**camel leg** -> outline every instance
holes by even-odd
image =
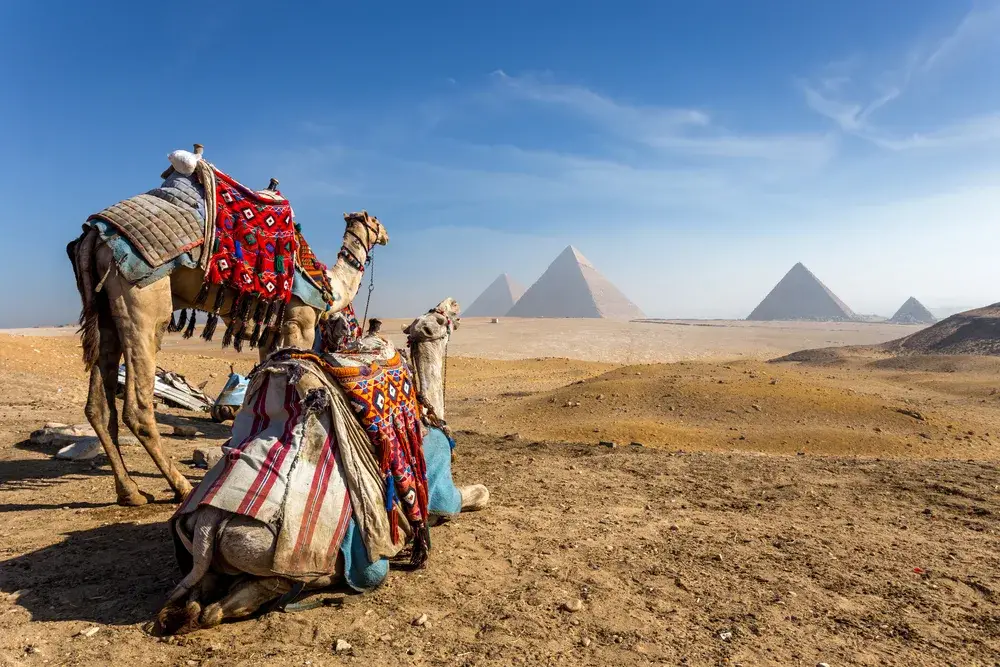
[[[263,605],[276,599],[290,590],[292,586],[289,580],[279,577],[268,577],[264,578],[252,578],[237,584],[224,599],[205,608],[201,615],[200,624],[203,629],[213,627],[228,619],[243,618],[252,614],[259,610]]]
[[[462,502],[461,507],[461,512],[478,511],[483,509],[488,505],[490,498],[490,494],[488,488],[480,484],[459,487]]]
[[[154,390],[157,353],[172,312],[172,302],[169,277],[143,288],[130,287],[120,276],[113,272],[106,284],[113,318],[117,326],[126,366],[126,381],[123,420],[144,447],[172,488],[178,500],[184,497],[193,487],[178,471],[168,457],[163,455],[154,410]]]
[[[116,392],[118,381],[118,368],[122,354],[118,333],[108,311],[99,314],[99,323],[101,347],[98,361],[91,369],[90,385],[85,413],[108,457],[114,475],[118,505],[135,506],[145,504],[147,500],[127,471],[118,443],[118,414],[116,400]]]

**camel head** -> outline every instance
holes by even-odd
[[[409,325],[403,328],[403,333],[407,334],[409,342],[418,342],[444,339],[459,327],[461,307],[456,300],[449,297],[423,315],[417,318]]]
[[[389,236],[385,228],[375,216],[371,216],[365,211],[350,213],[344,213],[344,219],[347,225],[347,232],[353,234],[369,250],[376,245],[386,245],[389,241]]]

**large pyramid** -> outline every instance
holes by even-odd
[[[644,317],[642,311],[605,278],[596,269],[574,246],[568,246],[550,265],[538,280],[528,289],[506,315],[510,317],[589,318],[631,319]]]
[[[514,305],[525,291],[521,285],[512,280],[508,274],[503,273],[487,287],[462,315],[466,317],[497,317],[505,315]]]
[[[859,318],[813,274],[801,263],[796,263],[746,319],[751,320],[806,320],[829,321],[851,321]]]
[[[892,323],[905,324],[932,324],[937,321],[930,311],[923,306],[917,299],[911,296],[897,311],[889,321]]]

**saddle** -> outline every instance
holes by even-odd
[[[320,356],[313,353],[279,352],[272,356],[274,360],[285,358],[307,360],[319,364],[328,375],[337,381],[371,442],[374,451],[380,453],[380,469],[386,487],[386,510],[389,515],[393,541],[398,540],[399,530],[396,503],[400,504],[406,518],[417,536],[426,535],[429,496],[426,465],[422,444],[424,434],[417,394],[410,369],[391,343],[377,336],[366,336],[355,343],[350,349]],[[426,558],[427,544],[415,550],[413,556],[415,561]]]
[[[97,219],[104,220],[130,241],[145,261],[154,268],[169,262],[185,252],[191,252],[195,261],[200,261],[205,237],[205,199],[204,188],[200,182],[175,174],[167,178],[160,187],[117,203],[89,217],[88,222]]]
[[[193,305],[210,314],[201,334],[207,340],[212,340],[224,304],[229,296],[233,308],[226,314],[231,319],[223,338],[223,347],[232,344],[239,350],[246,339],[252,347],[268,344],[266,339],[278,331],[285,317],[285,308],[291,299],[296,270],[322,294],[322,300],[331,305],[335,298],[324,266],[305,242],[288,200],[277,189],[277,182],[273,178],[267,190],[250,189],[202,158],[198,145],[194,154],[179,150],[170,155],[173,166],[164,173],[164,183],[159,187],[106,208],[87,219],[105,221],[130,242],[140,256],[152,267],[159,267],[188,252],[205,274],[204,283]],[[195,313],[181,315],[186,336],[194,334]],[[216,290],[213,302],[208,302],[213,286]],[[172,322],[171,331],[184,329]]]

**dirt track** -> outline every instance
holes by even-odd
[[[124,448],[141,486],[162,501],[136,510],[116,507],[108,465],[53,461],[50,450],[27,444],[26,435],[44,421],[82,421],[84,382],[73,338],[0,338],[0,618],[0,664],[380,664],[935,664],[994,664],[1000,654],[1000,564],[997,551],[1000,432],[999,366],[985,360],[966,358],[893,362],[863,359],[831,366],[768,365],[757,361],[695,362],[635,367],[561,360],[495,361],[452,357],[449,372],[450,421],[463,430],[455,473],[460,482],[484,481],[494,493],[492,508],[435,530],[431,567],[419,573],[392,572],[388,585],[371,596],[296,614],[274,614],[163,643],[142,631],[177,575],[163,523],[172,512],[165,484],[138,446]],[[234,355],[170,346],[160,362],[217,391]],[[221,442],[226,431],[196,414],[165,409],[159,421],[197,423],[210,437],[199,441],[165,438],[171,455],[183,462],[197,444]],[[354,645],[345,655],[330,651],[337,638]],[[564,601],[583,599],[581,612],[563,611]],[[409,624],[420,613],[429,614],[430,628]],[[597,440],[616,440],[616,448],[598,446]],[[76,635],[97,626],[92,638]],[[896,409],[920,412],[919,420]]]

